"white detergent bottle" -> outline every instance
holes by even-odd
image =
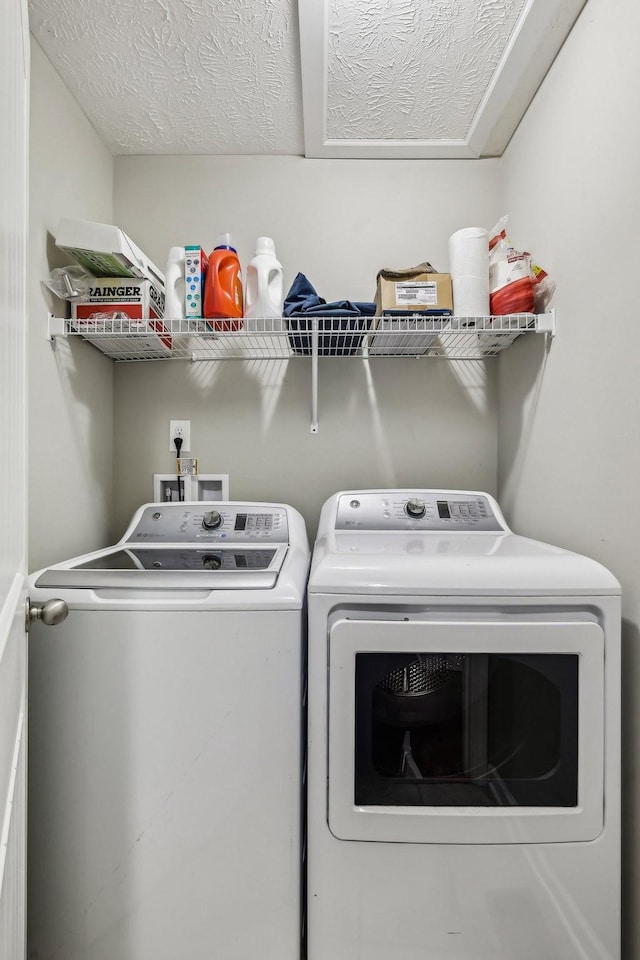
[[[284,296],[283,281],[283,269],[275,254],[274,241],[268,237],[258,237],[256,244],[256,254],[246,267],[245,295],[245,308],[244,317],[252,319],[259,318],[282,318]]]
[[[165,275],[165,302],[164,317],[168,319],[184,319],[185,289],[185,247],[174,246],[170,248]]]

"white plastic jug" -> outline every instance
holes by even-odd
[[[283,280],[283,269],[276,257],[274,241],[267,237],[258,237],[256,245],[256,252],[254,257],[247,266],[246,270],[244,318],[282,318],[284,297]]]
[[[185,251],[184,247],[175,246],[170,248],[165,276],[165,302],[164,317],[170,319],[184,319],[185,287]]]

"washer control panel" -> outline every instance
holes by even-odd
[[[155,545],[146,549],[137,547],[118,550],[79,564],[72,569],[87,570],[156,570],[174,571],[179,570],[202,571],[251,571],[268,569],[278,550],[254,548],[244,549],[237,546],[192,548],[170,547],[165,549]]]
[[[128,542],[173,543],[225,542],[246,544],[266,541],[277,544],[288,543],[288,526],[286,509],[261,505],[213,503],[208,502],[198,506],[176,503],[158,504],[145,508],[142,517],[128,538]]]
[[[487,497],[480,494],[456,494],[443,491],[393,491],[342,495],[339,499],[336,520],[336,530],[353,531],[404,531],[408,530],[425,531],[500,531],[505,529],[496,516]]]

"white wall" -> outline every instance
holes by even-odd
[[[121,364],[116,367],[116,526],[119,533],[140,501],[151,498],[151,474],[169,472],[175,463],[168,450],[168,420],[174,418],[192,420],[192,455],[199,457],[201,472],[229,472],[232,498],[277,499],[293,503],[305,514],[312,537],[322,500],[344,487],[437,485],[496,488],[495,363],[449,366],[446,362],[400,359],[371,361],[369,369],[356,359],[320,360],[319,435],[309,434],[310,364],[305,358],[277,366],[257,363],[191,364],[185,362]],[[118,157],[115,163],[115,221],[162,267],[173,244],[200,243],[210,251],[219,232],[231,231],[243,264],[253,255],[256,236],[271,235],[284,268],[286,290],[298,271],[304,272],[324,299],[372,300],[377,272],[382,266],[406,267],[427,259],[440,271],[448,270],[447,240],[451,232],[470,223],[491,226],[499,213],[499,161],[316,161],[295,157]]]
[[[613,7],[604,0],[590,0],[503,158],[504,208],[510,212],[511,238],[533,250],[557,281],[558,336],[546,356],[541,342],[519,342],[500,359],[499,401],[499,483],[502,503],[515,530],[594,556],[614,572],[623,585],[623,711],[625,838],[625,959],[640,956],[638,865],[640,861],[637,745],[640,737],[640,713],[636,688],[640,680],[640,515],[637,490],[640,471],[640,322],[637,314],[640,208],[640,128],[637,117],[640,65],[636,50],[640,26],[640,6],[636,0],[622,0]]]
[[[60,216],[112,221],[113,160],[38,45],[32,37],[31,87],[29,349],[29,564],[31,569],[108,543],[112,508],[113,420],[113,364],[85,342],[57,341],[54,350],[46,338],[46,316],[53,303],[39,281],[54,267],[70,262],[55,246],[54,237]]]

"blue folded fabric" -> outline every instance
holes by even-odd
[[[298,273],[291,286],[284,301],[283,313],[285,317],[321,316],[328,317],[347,317],[374,316],[376,308],[375,302],[356,302],[345,300],[328,303],[318,295],[315,289],[304,274]]]
[[[289,338],[294,353],[308,355],[312,354],[312,321],[314,317],[326,318],[316,322],[320,332],[318,338],[318,355],[333,356],[353,355],[360,351],[364,336],[371,324],[370,318],[375,315],[376,304],[371,302],[354,302],[346,300],[329,303],[319,296],[304,274],[298,273],[284,301],[283,314],[288,318]]]

